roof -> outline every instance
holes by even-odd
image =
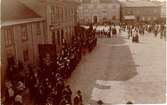
[[[1,16],[1,20],[3,21],[14,20],[20,19],[35,18],[39,18],[40,16],[33,11],[33,10],[29,8],[25,5],[17,0],[2,0],[1,3],[2,8],[1,11],[2,12]]]
[[[34,22],[43,21],[45,19],[41,18],[30,18],[28,19],[20,19],[16,20],[6,21],[1,23],[1,27],[3,27],[8,26],[21,24]]]
[[[101,4],[102,3],[119,3],[119,1],[117,0],[99,0]]]
[[[156,7],[160,6],[160,5],[154,2],[141,0],[138,0],[134,1],[127,1],[121,2],[121,6],[124,7]]]
[[[91,3],[91,0],[82,0],[82,3]]]
[[[93,2],[104,3],[119,3],[119,1],[117,0],[82,0],[82,3],[89,3]]]

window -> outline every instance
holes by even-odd
[[[70,16],[72,16],[72,8],[70,9],[71,13],[70,11]]]
[[[25,62],[29,60],[29,54],[28,50],[29,49],[23,51],[23,58]]]
[[[60,8],[59,14],[60,12],[60,18],[62,22],[64,18],[63,19],[63,15],[64,17],[63,12],[64,14],[63,8]]]
[[[28,40],[28,36],[27,29],[26,25],[21,25],[21,31],[22,41],[27,41]]]
[[[36,25],[36,29],[37,35],[41,35],[41,32],[40,23],[37,23]]]
[[[113,4],[112,9],[116,9],[117,7],[118,6],[114,5]]]
[[[157,10],[155,9],[152,11],[155,13],[157,13]]]
[[[51,6],[51,24],[54,24],[55,22],[55,17],[54,19],[55,15],[55,10],[54,6]]]
[[[59,18],[59,9],[60,8],[56,7],[56,17]]]
[[[113,15],[112,20],[116,20],[116,16],[114,16]]]
[[[68,15],[68,9],[66,7],[65,12],[65,19],[67,19]]]
[[[5,41],[5,46],[9,46],[13,44],[14,42],[14,35],[13,28],[10,28],[6,29],[4,33]]]

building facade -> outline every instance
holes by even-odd
[[[45,27],[46,29],[46,24],[44,20],[40,18],[34,18],[32,19],[24,19],[15,21],[11,21],[5,22],[1,24],[1,82],[3,87],[4,85],[4,83],[6,72],[7,67],[10,61],[11,62],[13,59],[17,64],[19,60],[20,61],[26,66],[28,64],[36,64],[39,62],[38,45],[46,43],[47,39],[46,41],[47,35],[46,37],[46,32]],[[4,94],[3,92],[2,94]]]
[[[121,3],[121,21],[136,21],[151,22],[156,21],[160,18],[161,12],[161,7],[160,5],[150,1],[146,0],[129,1],[127,1],[129,0],[122,2]]]
[[[67,43],[70,43],[71,41],[72,36],[75,34],[74,31],[74,27],[76,26],[77,22],[77,9],[78,3],[71,1],[67,1],[63,0],[61,1],[49,0],[51,1],[47,1],[46,14],[47,29],[48,35],[48,43],[56,44],[58,46],[57,48],[58,50],[61,49],[62,41],[63,39],[67,41]]]
[[[38,49],[39,44],[56,44],[57,48],[56,52],[57,51],[60,51],[62,45],[62,41],[63,39],[67,41],[68,44],[69,42],[70,44],[72,36],[76,33],[74,33],[74,28],[77,23],[77,7],[78,3],[68,0],[39,0],[41,1],[36,0],[32,1],[33,0],[22,0],[24,1],[16,0],[7,0],[4,2],[2,2],[3,7],[1,18],[2,16],[1,31],[1,60],[2,78],[3,84],[5,79],[6,69],[6,68],[8,64],[13,57],[16,62],[21,61],[26,67],[26,64],[35,64],[39,63],[39,47]],[[40,7],[42,11],[37,14],[38,8],[35,8],[35,6]],[[14,14],[11,13],[14,12]]]
[[[116,0],[81,0],[80,5],[78,8],[78,21],[80,24],[95,23],[103,23],[105,22],[116,23],[120,21],[120,2]]]
[[[161,18],[165,20],[166,20],[166,1],[162,2],[161,3]]]

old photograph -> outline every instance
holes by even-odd
[[[1,70],[1,97],[0,104],[3,105],[113,105],[146,104],[165,104],[167,99],[166,88],[166,0],[1,0],[1,29],[0,42],[1,60],[0,64]]]

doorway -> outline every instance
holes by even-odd
[[[96,24],[97,22],[97,16],[93,16],[93,23]]]
[[[52,34],[52,44],[56,44],[56,40],[55,31],[53,31]]]

